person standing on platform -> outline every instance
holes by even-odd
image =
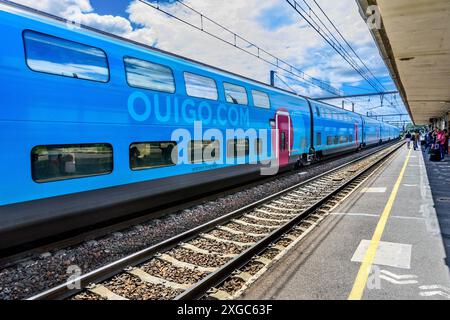
[[[426,136],[426,132],[420,131],[419,136],[421,150],[423,150],[424,149],[426,144],[426,140],[425,138]]]
[[[444,149],[446,150],[444,150],[446,155],[450,154],[449,153],[449,133],[447,129],[444,130],[446,141],[445,139]]]
[[[441,161],[445,161],[445,150],[446,136],[444,131],[442,130],[440,130],[437,135],[436,142],[438,144],[439,144],[440,151],[441,157]]]
[[[425,149],[424,151],[428,152],[430,150],[432,139],[432,133],[431,131],[427,131],[425,136],[425,140],[426,144]]]
[[[417,133],[415,132],[413,132],[411,136],[411,139],[413,143],[413,147],[416,152],[418,146],[417,139]]]
[[[408,131],[406,135],[405,136],[407,143],[407,148],[410,149],[411,140],[412,136],[410,132]]]

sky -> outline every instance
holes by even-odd
[[[273,66],[219,41],[160,12],[136,0],[13,0],[16,2],[137,41],[267,83]],[[344,91],[346,95],[374,92],[373,88],[304,21],[285,0],[181,0],[210,18],[313,77],[329,82],[333,87]],[[396,90],[367,26],[361,17],[355,0],[316,0],[362,59],[383,85],[387,91]],[[360,113],[387,114],[406,113],[400,97],[388,96],[381,109],[380,97],[351,99],[356,103],[356,111]],[[283,81],[277,78],[276,85],[284,89],[293,90],[300,94],[316,98],[330,96],[328,92],[304,82],[280,71],[280,77]],[[197,26],[200,22],[200,18],[173,0],[158,0],[162,7],[177,16],[181,16]],[[211,24],[204,24],[207,30],[224,35],[223,30],[218,29]],[[346,108],[351,108],[351,100],[345,102]],[[330,101],[341,106],[343,100]],[[312,5],[314,0],[304,0]],[[155,4],[157,0],[147,0]]]

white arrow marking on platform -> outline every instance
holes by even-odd
[[[415,280],[409,280],[399,281],[383,275],[381,275],[380,278],[381,279],[385,280],[393,284],[399,285],[416,284],[419,282]]]
[[[420,295],[424,297],[429,297],[439,295],[448,299],[450,299],[450,294],[444,293],[446,292],[438,291],[430,291],[426,292],[420,292]]]
[[[415,275],[397,275],[388,271],[384,270],[381,270],[381,274],[382,273],[389,277],[399,280],[416,279],[419,277]]]
[[[427,286],[420,286],[419,288],[422,290],[441,290],[446,291],[450,293],[450,289],[446,287],[439,285],[431,285]]]

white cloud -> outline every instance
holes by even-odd
[[[86,25],[106,31],[129,39],[142,42],[147,44],[151,44],[155,42],[156,38],[152,31],[147,28],[134,28],[129,20],[120,16],[104,15],[100,15],[94,12],[90,0],[43,0],[38,2],[33,0],[16,0],[14,1],[37,9],[46,12],[62,17],[78,24]]]
[[[65,17],[69,14],[73,13],[73,11],[90,12],[93,10],[89,0],[42,0],[38,1],[34,0],[12,0],[15,2],[47,12],[53,14]]]
[[[359,86],[363,83],[361,77],[339,56],[328,45],[285,1],[275,0],[231,0],[223,1],[199,0],[184,0],[185,3],[197,9],[207,16],[255,43],[268,51],[303,70],[312,76],[332,82],[337,88],[343,83],[352,83]],[[169,17],[136,0],[131,1],[127,11],[129,15],[128,19],[121,17],[94,13],[90,0],[46,0],[37,2],[32,0],[16,0],[16,1],[95,27],[150,45],[156,43],[158,48],[210,64],[220,68],[265,82],[269,81],[269,72],[273,67],[209,36]],[[319,3],[370,68],[378,75],[386,75],[386,69],[377,51],[367,27],[361,18],[354,0],[331,1],[327,0],[320,0]],[[174,4],[167,7],[173,13],[183,16],[196,25],[200,24],[199,17],[188,13],[180,4]],[[329,95],[318,88],[314,87],[305,88],[290,81],[289,83],[305,95]],[[213,25],[205,22],[206,29],[216,32],[224,32]],[[275,13],[272,20],[271,12]]]

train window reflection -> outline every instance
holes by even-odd
[[[228,140],[227,143],[227,157],[230,158],[237,158],[249,156],[250,145],[249,140],[248,138],[243,139],[239,139],[235,138],[236,139]]]
[[[252,93],[254,104],[257,107],[263,108],[270,109],[271,105],[270,104],[270,100],[268,94],[266,94],[266,93],[254,90],[252,90]]]
[[[257,156],[262,155],[263,151],[264,145],[263,139],[259,138],[258,137],[255,141],[255,148],[254,146],[255,151],[255,155]]]
[[[189,155],[189,159],[190,163],[199,163],[206,162],[219,161],[221,156],[220,153],[220,142],[217,140],[212,141],[210,140],[200,140],[196,141],[190,141],[188,147],[190,151]]]
[[[155,168],[174,165],[178,162],[176,149],[177,145],[176,142],[148,142],[146,143],[137,143],[131,144],[130,149],[130,168],[133,170],[139,170]]]
[[[138,59],[129,57],[125,57],[124,59],[127,81],[130,86],[164,92],[173,93],[175,92],[175,83],[172,70],[168,67]]]
[[[47,182],[77,178],[106,174],[111,173],[113,169],[113,150],[111,144],[80,144],[77,145],[41,146],[34,147],[31,153],[32,159],[32,176],[34,181],[39,182]]]
[[[226,100],[228,103],[244,105],[247,105],[248,103],[247,91],[244,87],[228,83],[224,83],[225,94],[226,96]]]
[[[100,49],[82,44],[47,35],[31,31],[25,31],[24,36],[27,66],[34,71],[58,75],[66,77],[103,82],[109,82],[109,71],[108,64],[105,52]]]
[[[186,72],[184,76],[186,84],[186,91],[189,96],[207,99],[214,100],[218,100],[218,94],[216,82],[210,78]]]

